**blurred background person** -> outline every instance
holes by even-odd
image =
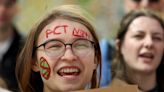
[[[21,44],[21,40],[22,38],[13,22],[14,18],[18,11],[17,0],[0,0],[0,76],[2,76],[6,82],[9,89],[13,91],[17,91],[17,87],[18,88],[16,79],[15,74],[15,69],[17,54],[19,50]]]
[[[133,11],[129,13],[122,19],[118,33],[116,37],[116,53],[113,61],[112,68],[112,83],[111,85],[119,86],[134,85],[138,85],[139,90],[141,90],[141,92],[164,92],[164,67],[164,37],[164,22],[161,18],[151,11],[144,10],[141,10],[137,11]]]
[[[112,41],[104,38],[99,41],[100,43],[101,50],[102,56],[102,67],[101,71],[102,69],[101,80],[101,84],[100,82],[101,87],[103,87],[108,86],[111,81],[111,70],[112,58],[114,50],[113,44],[109,42]]]
[[[131,12],[129,11],[134,10],[144,8],[150,9],[154,11],[162,12],[164,9],[163,8],[164,0],[124,0],[124,8],[126,13]]]
[[[107,86],[111,81],[111,67],[113,52],[114,52],[113,48],[113,44],[111,42],[113,41],[109,42],[111,41],[107,39],[103,39],[99,41],[101,42],[100,43],[102,54],[102,75],[101,86]],[[125,14],[133,10],[143,9],[142,8],[148,9],[159,12],[160,13],[162,13],[164,9],[163,10],[164,0],[124,0],[124,12]]]
[[[102,52],[102,77],[101,86],[107,86],[111,81],[111,73],[110,75],[111,70],[111,66],[113,51],[114,51],[113,49],[113,45],[109,42],[107,42],[109,41],[104,39],[100,41],[100,44]],[[164,13],[163,9],[164,10],[163,8],[164,4],[164,0],[124,0],[124,10],[125,14],[133,10],[143,9],[141,8],[143,8],[152,10],[162,14],[163,11]]]

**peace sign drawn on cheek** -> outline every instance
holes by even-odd
[[[41,68],[40,72],[43,78],[45,78],[47,81],[49,79],[51,71],[50,67],[47,61],[44,57],[41,57],[40,60],[41,61],[40,64],[40,68]]]

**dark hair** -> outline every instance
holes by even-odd
[[[18,59],[16,67],[16,73],[17,79],[19,83],[19,88],[20,86],[21,91],[26,92],[42,92],[43,90],[43,83],[40,74],[35,72],[31,70],[32,68],[32,61],[35,60],[36,60],[36,56],[34,48],[36,47],[37,42],[39,34],[40,34],[44,27],[56,19],[62,18],[63,19],[74,21],[82,24],[88,29],[93,37],[93,41],[95,42],[95,61],[97,64],[98,66],[100,63],[100,74],[101,72],[101,55],[100,48],[97,36],[94,28],[89,21],[84,15],[85,15],[85,13],[82,9],[77,6],[73,5],[64,5],[57,8],[46,14],[46,16],[44,17],[35,25],[34,26],[30,32],[30,33],[27,38],[27,40],[24,47],[19,56]],[[91,81],[91,88],[95,88],[99,87],[100,81],[100,76],[97,82],[97,71],[96,69],[93,73],[93,75]]]
[[[123,18],[120,24],[120,29],[119,27],[118,33],[116,37],[116,40],[117,38],[120,42],[120,46],[119,44],[118,50],[116,50],[113,61],[112,66],[112,79],[117,78],[124,80],[128,83],[132,82],[128,79],[128,78],[125,68],[125,63],[122,55],[121,54],[121,50],[120,50],[122,45],[124,41],[125,36],[128,30],[130,24],[137,18],[143,16],[149,17],[154,19],[158,21],[162,28],[164,29],[164,22],[161,17],[160,17],[152,11],[148,10],[135,10],[137,11],[132,11],[125,16]],[[164,54],[161,61],[161,62],[157,69],[157,82],[160,90],[164,91],[164,71],[163,73],[164,69]]]

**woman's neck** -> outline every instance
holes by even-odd
[[[130,82],[137,84],[140,90],[144,91],[148,91],[154,88],[154,86],[155,88],[157,84],[156,77],[156,72],[146,73],[137,72],[133,71],[128,71],[128,78],[133,81]]]

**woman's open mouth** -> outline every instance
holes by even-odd
[[[58,76],[59,75],[62,76],[78,76],[79,75],[81,71],[80,68],[79,68],[76,66],[65,66],[61,68],[57,71]]]

